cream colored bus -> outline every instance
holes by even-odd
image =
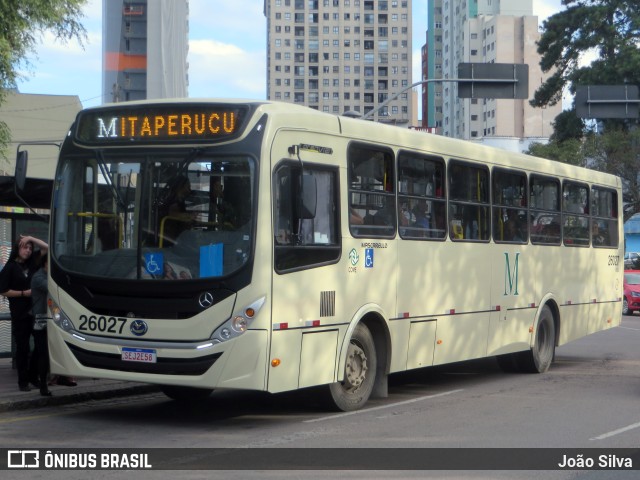
[[[48,331],[52,373],[159,384],[170,398],[199,398],[220,387],[280,392],[319,386],[338,410],[360,409],[371,396],[386,396],[389,373],[496,355],[504,369],[544,373],[552,362],[557,345],[618,325],[621,319],[622,250],[621,185],[619,178],[594,171],[390,126],[320,113],[304,107],[269,102],[184,100],[168,102],[132,102],[83,110],[79,115],[61,149],[51,209],[50,266],[50,305],[53,322]]]

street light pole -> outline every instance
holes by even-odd
[[[459,96],[465,98],[500,98],[523,99],[528,98],[528,64],[498,64],[494,63],[488,64],[461,63],[458,67],[458,75],[464,78],[444,79],[430,79],[418,81],[403,89],[360,118],[366,120],[370,118],[376,113],[407,91],[419,85],[434,82],[449,82],[462,84],[459,90]],[[508,90],[503,87],[508,83],[514,87]],[[475,78],[475,74],[484,78]]]
[[[435,79],[429,79],[416,82],[405,88],[401,90],[379,105],[377,108],[373,109],[363,116],[362,115],[361,119],[366,120],[372,117],[375,113],[379,111],[385,107],[391,102],[397,99],[401,95],[407,91],[419,85],[427,83],[441,81],[439,82],[449,81],[453,81],[455,80]]]

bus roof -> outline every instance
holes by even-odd
[[[265,113],[277,118],[278,127],[316,131],[320,133],[344,136],[354,140],[382,144],[399,149],[406,148],[444,157],[462,160],[482,160],[488,164],[524,169],[544,174],[551,174],[604,185],[619,187],[622,181],[616,176],[595,170],[484,145],[467,140],[455,139],[385,124],[321,112],[305,106],[289,103],[264,100],[207,98],[177,98],[173,99],[149,100],[126,102],[127,107],[136,107],[154,105],[198,105],[215,104],[244,105],[256,110],[251,122],[255,122]],[[126,104],[120,103],[87,108],[83,111],[88,111],[115,108],[123,108]]]

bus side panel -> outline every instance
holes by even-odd
[[[279,365],[270,367],[267,391],[274,393],[297,389],[298,385],[300,370],[300,362],[302,339],[302,331],[298,329],[291,330],[275,330],[272,332],[271,345],[271,360],[278,359]]]
[[[491,306],[493,310],[491,317],[487,354],[489,356],[516,352],[529,349],[531,338],[530,328],[533,324],[535,316],[537,310],[535,306],[539,300],[536,290],[535,279],[533,272],[538,261],[535,256],[536,249],[528,245],[519,245],[497,244],[492,249],[491,275],[492,293]]]
[[[588,333],[596,332],[611,327],[620,325],[622,317],[622,305],[620,301],[622,295],[623,253],[616,250],[594,248],[591,262],[592,268],[592,275],[590,283],[592,284],[594,304],[589,318]]]
[[[490,312],[473,312],[475,313],[448,315],[437,319],[436,346],[434,360],[434,365],[438,365],[485,357],[486,353],[486,343]]]
[[[308,332],[302,335],[299,387],[302,388],[315,385],[333,383],[336,374],[335,369],[338,344],[338,329],[334,330],[319,332]]]
[[[410,335],[407,360],[407,369],[419,368],[433,365],[435,349],[436,321],[425,321],[411,322],[410,329]]]
[[[490,268],[488,254],[490,245],[483,244],[443,241],[401,240],[398,252],[398,313],[414,320],[437,318],[437,330],[434,363],[439,364],[483,357],[486,353],[489,320],[491,284],[487,279]],[[418,359],[411,359],[402,351],[402,362],[408,360],[415,363]],[[415,349],[416,341],[410,337],[409,342]],[[394,366],[399,361],[394,352]],[[420,331],[412,329],[411,336]]]

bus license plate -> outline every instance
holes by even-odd
[[[152,349],[130,348],[122,348],[121,360],[125,361],[137,362],[148,363],[156,363],[157,359],[156,350]]]

